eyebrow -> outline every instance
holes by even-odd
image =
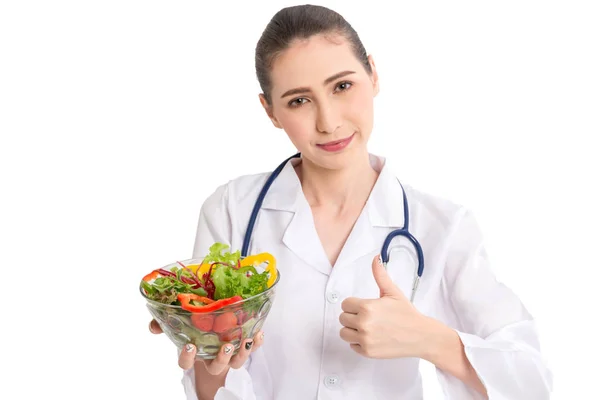
[[[328,78],[324,81],[323,85],[326,85],[338,79],[348,75],[356,73],[353,71],[343,71],[338,73],[337,73]],[[281,97],[282,98],[292,95],[304,93],[312,91],[307,87],[300,87],[298,88],[291,89],[285,92]]]

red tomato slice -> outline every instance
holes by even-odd
[[[210,332],[213,328],[214,320],[215,320],[213,315],[210,315],[198,313],[199,314],[192,314],[191,319],[192,324],[198,329],[205,332]]]
[[[236,327],[238,322],[236,315],[232,312],[226,312],[216,317],[214,321],[213,328],[214,332],[219,333],[225,332],[231,329]]]
[[[220,341],[225,342],[232,342],[237,340],[241,340],[242,334],[242,329],[238,327],[222,333],[218,333],[219,339]]]

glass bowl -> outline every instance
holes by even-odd
[[[231,343],[235,347],[232,355],[238,352],[242,342],[246,339],[252,338],[262,327],[268,315],[276,293],[276,288],[280,278],[279,270],[277,270],[276,280],[268,289],[261,293],[226,306],[217,310],[208,312],[192,312],[184,309],[180,306],[161,303],[148,298],[140,283],[140,291],[152,316],[160,326],[164,334],[176,345],[180,352],[186,344],[191,343],[195,345],[197,349],[196,357],[202,359],[213,359],[224,344]],[[180,262],[186,266],[201,263],[203,259],[189,259]],[[162,268],[168,270],[182,264],[174,263]],[[262,272],[261,267],[257,267],[257,272]]]

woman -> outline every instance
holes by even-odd
[[[268,251],[276,256],[282,275],[275,301],[263,329],[232,358],[230,346],[224,345],[215,360],[206,363],[194,360],[195,348],[191,345],[180,355],[179,364],[185,371],[184,384],[189,399],[421,399],[420,358],[434,364],[446,395],[452,399],[548,399],[552,377],[542,360],[533,320],[516,296],[495,280],[487,262],[478,226],[469,212],[449,202],[401,185],[388,169],[383,158],[368,153],[367,145],[373,124],[373,99],[379,90],[376,66],[350,25],[335,12],[315,5],[284,8],[272,18],[256,47],[256,69],[262,92],[259,99],[274,126],[285,131],[302,156],[288,160],[264,199],[252,237],[250,253]],[[201,257],[213,242],[223,242],[240,250],[252,209],[270,173],[242,176],[218,188],[202,206],[193,257]],[[410,220],[410,231],[422,246],[427,266],[412,303],[413,272],[419,256],[411,243],[398,237],[386,269],[379,258],[382,244],[389,232],[403,227],[407,216]],[[151,322],[151,332],[161,333],[157,323]]]

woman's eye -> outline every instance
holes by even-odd
[[[337,91],[344,91],[349,89],[352,85],[352,83],[348,82],[342,82],[338,84],[336,88]]]
[[[306,99],[304,98],[296,98],[289,102],[289,105],[293,107],[297,107],[300,106],[306,102]]]

